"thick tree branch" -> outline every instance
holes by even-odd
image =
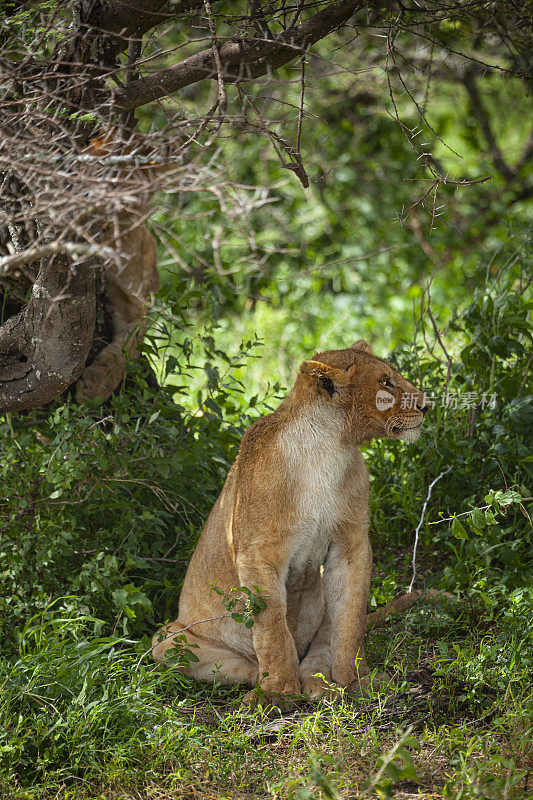
[[[96,11],[92,14],[90,20],[90,26],[100,31],[105,35],[109,47],[115,56],[127,47],[129,36],[141,36],[154,27],[179,15],[202,8],[203,4],[202,0],[178,0],[173,3],[171,15],[165,11],[166,0],[117,0],[108,5],[107,9]]]
[[[167,0],[120,0],[110,3],[106,9],[92,15],[89,23],[107,35],[116,37],[117,41],[124,41],[124,46],[127,46],[125,40],[134,33],[138,32],[142,34],[167,19],[168,15],[160,12]],[[196,0],[190,0],[182,5],[191,6],[196,5]]]
[[[295,58],[305,49],[344,24],[364,4],[355,0],[344,0],[332,4],[301,24],[285,31],[272,40],[253,39],[241,41],[228,41],[219,48],[220,60],[225,80],[231,82],[258,78],[267,73],[270,69],[279,67]],[[131,83],[123,89],[113,91],[112,102],[116,111],[126,111],[162,97],[206,78],[218,78],[212,48],[208,48],[171,67],[156,72]]]

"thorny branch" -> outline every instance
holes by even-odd
[[[212,14],[209,0],[204,0],[204,4],[208,20],[208,24],[212,45],[213,58],[216,69],[218,88],[217,107],[218,105],[218,118],[216,126],[210,138],[210,143],[214,140],[223,123],[225,114],[227,109],[227,99],[222,65],[216,33],[215,25]]]
[[[292,170],[306,188],[310,182],[302,162],[304,113],[311,114],[306,87],[328,62],[340,66],[313,44],[350,24],[349,35],[338,34],[334,48],[360,46],[363,31],[385,38],[386,53],[373,55],[375,65],[384,62],[393,112],[425,173],[418,180],[429,181],[423,195],[402,214],[403,219],[418,206],[428,209],[433,223],[439,214],[438,193],[442,186],[468,187],[488,180],[487,176],[455,179],[445,172],[419,138],[421,131],[401,121],[393,81],[416,108],[422,124],[437,142],[440,136],[428,120],[425,98],[421,104],[403,71],[405,43],[412,42],[424,74],[424,99],[427,95],[432,70],[453,55],[454,70],[466,76],[466,86],[497,170],[510,179],[517,199],[529,196],[532,187],[519,182],[518,173],[531,154],[531,141],[513,169],[507,162],[492,133],[485,109],[477,100],[477,75],[484,69],[526,78],[528,44],[522,33],[527,15],[518,4],[505,0],[497,15],[488,9],[482,20],[479,0],[411,5],[379,2],[367,13],[367,4],[353,0],[300,0],[291,7],[280,1],[251,0],[227,12],[213,0],[92,0],[88,2],[61,0],[50,9],[25,12],[22,21],[12,9],[0,23],[0,222],[0,292],[10,297],[9,318],[0,320],[1,408],[19,408],[50,401],[82,372],[93,339],[113,344],[119,355],[126,337],[116,339],[118,319],[109,324],[93,312],[102,302],[111,308],[111,285],[129,294],[139,324],[142,304],[157,283],[144,276],[144,288],[122,282],[136,256],[138,269],[153,257],[153,240],[144,228],[155,193],[211,193],[226,214],[232,213],[228,195],[234,197],[236,221],[269,200],[264,194],[244,200],[250,188],[233,184],[220,171],[212,144],[224,125],[254,135],[266,135],[278,154],[282,167]],[[194,112],[169,99],[182,88],[216,80],[216,96]],[[274,75],[277,68],[300,60],[299,99],[292,107],[278,88],[289,73]],[[161,103],[160,128],[147,132],[135,131],[134,109],[153,101]],[[463,19],[480,31],[470,53],[450,35],[450,24]],[[40,335],[53,318],[63,331],[76,328],[80,339],[64,350],[61,337]],[[293,135],[281,134],[269,114],[273,99],[287,110],[284,121]],[[243,86],[264,79],[266,89],[260,103],[252,89],[245,95]],[[52,340],[63,363],[55,363],[47,347]],[[418,42],[431,44],[431,57],[426,61]],[[62,308],[43,306],[46,291]],[[231,112],[241,98],[244,120]],[[158,45],[155,28],[165,34],[164,47]],[[38,274],[38,297],[30,295]]]
[[[115,251],[109,247],[84,244],[80,242],[58,241],[20,251],[11,255],[0,257],[0,273],[29,264],[33,263],[38,260],[62,253],[70,255],[76,258],[83,256],[98,254],[99,256],[106,255],[113,256]]]

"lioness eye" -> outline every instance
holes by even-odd
[[[385,377],[379,381],[381,385],[382,385],[389,388],[394,388],[394,384],[390,381],[388,377]]]

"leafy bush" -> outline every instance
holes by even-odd
[[[154,388],[137,367],[131,371],[123,390],[104,407],[82,408],[65,401],[41,411],[0,421],[3,529],[0,550],[2,659],[0,663],[0,749],[5,786],[74,786],[101,774],[165,775],[180,762],[186,774],[198,776],[208,759],[230,785],[243,766],[238,756],[250,747],[236,715],[221,719],[221,730],[191,725],[178,709],[186,697],[232,698],[232,689],[200,688],[180,675],[179,669],[161,670],[148,659],[149,637],[161,620],[175,617],[182,577],[202,524],[218,492],[245,426],[269,406],[273,390],[265,386],[248,401],[240,371],[257,344],[250,340],[230,355],[216,346],[216,329],[209,329],[196,343],[166,344],[164,327],[156,328],[146,348],[166,388]],[[371,600],[374,605],[389,601],[410,580],[413,537],[430,482],[440,473],[419,535],[416,587],[427,581],[457,594],[459,611],[443,606],[430,612],[415,609],[405,623],[414,653],[398,655],[397,641],[386,634],[383,658],[388,668],[403,669],[402,659],[418,660],[417,648],[431,648],[438,689],[446,696],[459,679],[462,689],[453,707],[487,715],[487,684],[492,689],[494,725],[528,731],[531,726],[525,701],[533,665],[530,516],[532,394],[527,368],[530,306],[521,290],[520,272],[510,269],[455,314],[443,343],[452,356],[438,350],[438,361],[420,340],[396,348],[391,357],[401,370],[437,398],[426,423],[424,437],[413,446],[382,439],[366,447],[372,482],[372,538],[378,567]],[[518,766],[527,754],[519,748],[489,773],[471,760],[467,733],[457,737],[461,759],[442,791],[468,798],[497,795],[515,764],[516,774],[508,786],[519,787],[522,774]],[[389,763],[374,787],[386,797],[397,778],[415,775],[408,759]],[[254,752],[257,786],[277,771]],[[459,391],[474,398],[465,410],[452,401]],[[319,779],[322,793],[335,784],[325,775]],[[186,395],[193,374],[196,400]],[[201,370],[191,362],[202,347]],[[177,664],[188,655],[177,647]]]
[[[175,614],[180,582],[203,520],[215,499],[238,445],[243,423],[231,375],[219,376],[206,364],[206,389],[195,414],[174,403],[168,391],[150,388],[138,369],[130,376],[131,383],[104,408],[82,408],[70,403],[54,404],[49,410],[23,416],[7,416],[0,424],[2,441],[0,505],[3,519],[0,565],[4,590],[0,599],[0,628],[4,647],[8,647],[16,628],[60,595],[76,595],[84,612],[106,620],[125,634],[153,629],[156,621]]]

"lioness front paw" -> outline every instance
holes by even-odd
[[[261,706],[264,710],[276,708],[282,712],[286,712],[291,710],[302,703],[303,698],[300,692],[294,693],[287,693],[274,690],[266,690],[258,685],[252,690],[246,693],[242,699],[241,704],[251,706]]]
[[[283,676],[266,675],[260,680],[260,688],[266,692],[272,692],[282,694],[289,694],[300,695],[302,691],[300,679],[296,673],[296,675],[288,673]]]
[[[340,686],[344,688],[348,688],[358,681],[369,675],[370,671],[366,663],[366,662],[358,664],[356,670],[352,665],[341,667],[333,667],[332,672],[333,681]]]
[[[316,699],[320,698],[325,699],[334,699],[339,697],[341,692],[341,687],[340,687],[332,681],[328,681],[323,677],[319,675],[315,675],[302,679],[302,687],[303,693],[311,699]]]

